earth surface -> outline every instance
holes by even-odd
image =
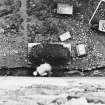
[[[41,78],[23,77],[0,77],[0,105],[105,105],[105,78]]]

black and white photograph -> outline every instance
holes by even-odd
[[[0,105],[105,105],[105,0],[0,0]]]

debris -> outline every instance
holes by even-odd
[[[61,41],[65,41],[70,38],[71,38],[70,32],[65,32],[67,33],[64,33],[61,35],[59,37]]]
[[[58,3],[57,8],[57,13],[60,14],[72,15],[73,13],[73,6],[71,6],[67,4]]]

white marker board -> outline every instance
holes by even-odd
[[[63,14],[72,15],[73,13],[73,6],[71,6],[67,4],[58,3],[57,6],[57,13],[59,14]]]
[[[80,56],[86,55],[86,49],[84,44],[80,44],[76,46],[76,49],[79,57]]]
[[[99,30],[103,32],[105,32],[105,20],[100,20],[99,23]]]
[[[59,37],[61,41],[65,41],[70,38],[71,38],[70,32],[65,32],[67,33],[64,33],[61,35]]]

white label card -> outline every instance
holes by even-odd
[[[85,45],[84,44],[81,44],[77,45],[76,49],[77,47],[77,50],[78,56],[85,55],[86,53]]]
[[[67,4],[63,4],[59,3],[57,6],[57,13],[62,14],[66,14],[70,15],[73,14],[73,6],[71,6]]]
[[[99,23],[99,30],[105,32],[105,20],[100,20]]]
[[[70,38],[71,38],[70,32],[67,32],[59,36],[61,41],[65,41]]]

